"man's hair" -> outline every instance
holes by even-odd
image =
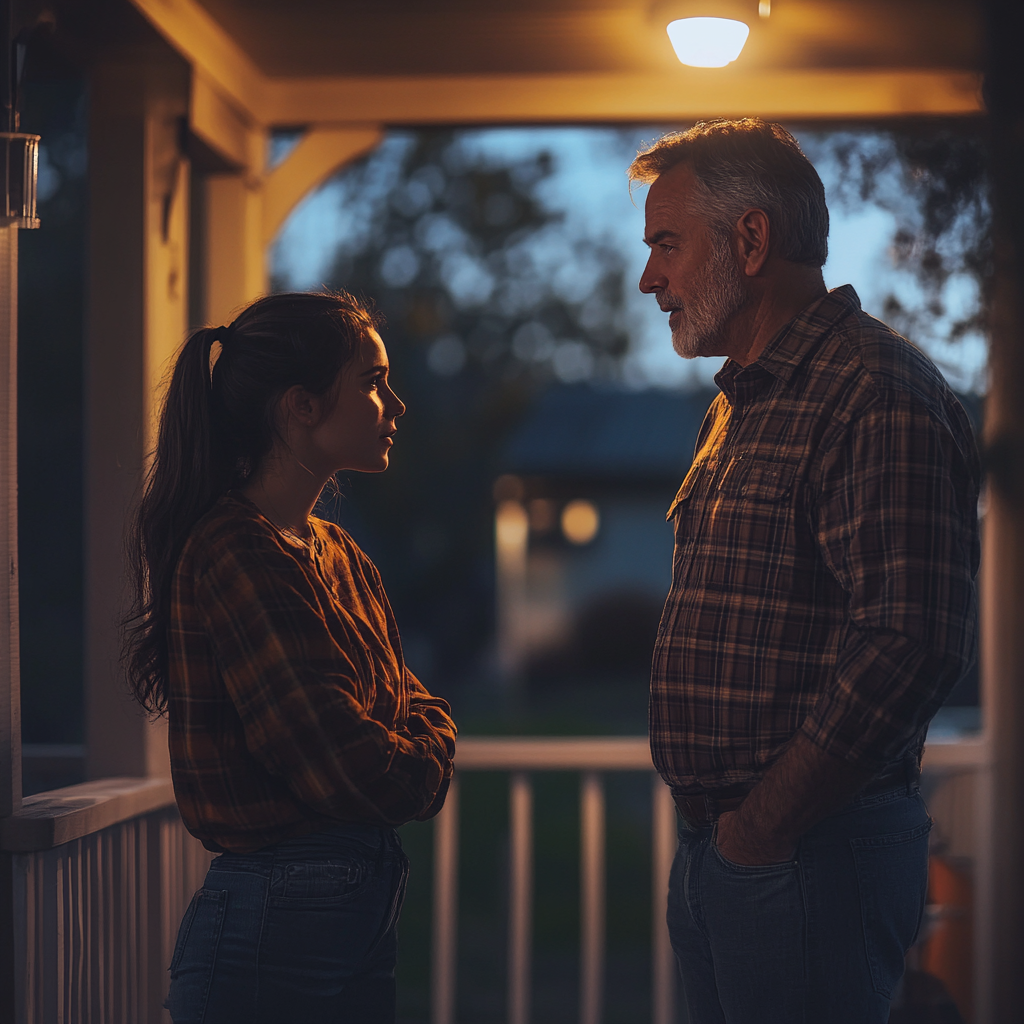
[[[668,133],[634,159],[627,172],[631,183],[650,184],[666,171],[683,163],[692,169],[697,185],[694,207],[701,211],[712,229],[728,235],[739,217],[746,209],[759,208],[767,214],[771,227],[772,246],[779,257],[798,264],[820,267],[826,262],[829,219],[823,183],[792,135],[781,126],[755,117],[736,120],[719,119],[698,123],[687,131]]]

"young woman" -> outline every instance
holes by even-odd
[[[394,826],[431,817],[441,808],[451,776],[456,731],[445,701],[430,696],[404,663],[398,631],[377,570],[344,530],[310,515],[323,486],[339,471],[383,472],[404,406],[388,385],[388,358],[372,317],[350,295],[279,294],[254,301],[227,327],[197,329],[179,354],[167,395],[151,474],[129,543],[137,605],[127,627],[126,666],[134,694],[147,709],[168,716],[171,768],[178,806],[187,829],[218,855],[183,918],[171,964],[170,1011],[175,1024],[343,1024],[373,1024],[395,1020],[396,927],[408,868]]]

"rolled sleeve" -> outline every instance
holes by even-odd
[[[814,525],[823,560],[849,599],[847,621],[841,634],[833,675],[801,729],[816,745],[848,761],[873,769],[896,757],[917,737],[974,660],[976,647],[976,575],[978,563],[977,497],[978,477],[976,452],[960,450],[951,432],[908,393],[883,393],[850,427],[823,460],[820,494],[813,511]]]

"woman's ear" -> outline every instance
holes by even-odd
[[[307,428],[315,426],[319,421],[321,414],[321,402],[319,397],[306,390],[300,385],[293,385],[282,396],[279,406],[284,422],[294,421]]]

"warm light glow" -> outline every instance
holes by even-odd
[[[501,501],[497,510],[495,523],[496,527],[496,541],[499,556],[514,556],[525,549],[529,530],[529,521],[526,510],[519,502],[512,500]]]
[[[584,545],[590,543],[597,534],[600,523],[599,511],[591,502],[584,500],[574,500],[566,505],[562,511],[561,524],[563,533],[567,540],[576,545]]]
[[[676,55],[682,63],[697,67],[723,67],[735,60],[742,50],[749,33],[749,27],[743,22],[720,18],[697,17],[676,20],[667,25],[667,32]]]

